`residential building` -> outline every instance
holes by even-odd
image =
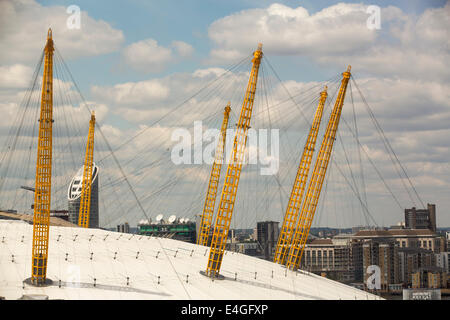
[[[416,272],[412,274],[412,288],[447,288],[447,273],[440,268],[436,267],[430,267],[428,268],[421,268]]]
[[[380,278],[381,290],[388,290],[390,285],[399,283],[398,253],[397,255],[398,247],[394,240],[378,239],[365,239],[363,242],[363,271],[368,270],[368,266],[375,265],[380,268]],[[366,283],[370,273],[364,272],[364,283]]]
[[[303,255],[301,263],[302,268],[318,274],[324,275],[331,279],[344,282],[349,282],[354,281],[355,257],[355,251],[349,240],[344,240],[327,238],[323,239],[318,238],[308,239]]]
[[[399,270],[399,277],[400,281],[404,284],[404,287],[412,287],[412,274],[416,273],[420,268],[429,268],[435,266],[435,254],[430,250],[419,248],[398,248]]]
[[[264,259],[268,260],[272,260],[273,258],[277,243],[279,234],[279,222],[271,221],[265,221],[261,222],[257,222],[257,240],[259,243]]]
[[[125,223],[117,225],[117,229],[116,230],[117,232],[126,233],[130,233],[130,228],[128,222],[125,222]]]
[[[405,209],[405,227],[408,229],[428,229],[432,231],[436,232],[436,208],[435,204],[427,204],[427,209],[417,209],[414,207],[410,209]]]

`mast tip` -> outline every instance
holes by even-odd
[[[52,39],[52,30],[50,27],[48,30],[47,39]]]

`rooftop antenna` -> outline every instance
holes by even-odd
[[[163,223],[164,219],[163,221],[163,216],[164,215],[160,214],[158,216],[157,214],[156,221],[158,223]]]
[[[171,215],[168,220],[169,223],[171,224],[175,222],[177,217],[175,216],[177,215]]]

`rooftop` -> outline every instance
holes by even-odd
[[[32,225],[22,221],[0,220],[0,228],[3,240],[0,244],[0,295],[8,299],[17,299],[25,295],[45,295],[52,299],[227,299],[352,299],[380,299],[379,297],[346,285],[304,271],[296,272],[288,271],[281,265],[253,257],[227,251],[223,260],[221,273],[226,279],[213,281],[199,273],[205,269],[210,248],[176,240],[120,233],[103,230],[52,226],[50,230],[50,239],[47,277],[52,280],[54,284],[44,287],[35,287],[23,282],[31,273],[31,257]]]
[[[30,224],[33,224],[33,215],[27,214],[9,213],[0,211],[0,222],[2,219],[9,220],[20,220],[26,222]],[[50,219],[50,224],[51,226],[72,227],[78,227],[78,226],[74,224],[63,219],[57,217],[51,216]]]
[[[407,236],[405,237],[412,236],[435,236],[436,233],[428,229],[391,229],[389,230],[363,230],[359,231],[353,235],[354,238],[371,237],[390,237]]]

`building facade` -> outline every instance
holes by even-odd
[[[129,222],[125,222],[125,223],[117,225],[116,231],[122,233],[130,233],[130,227],[128,223]]]
[[[69,221],[74,224],[78,225],[78,221],[82,189],[82,184],[84,167],[83,165],[78,171],[71,181],[69,185],[68,192],[68,209]],[[99,228],[99,198],[98,194],[99,190],[98,183],[99,178],[98,176],[99,170],[98,166],[94,162],[92,176],[90,208],[89,221],[89,228]]]
[[[394,285],[399,283],[399,273],[397,249],[399,249],[393,240],[367,239],[363,241],[363,266],[362,270],[368,270],[368,267],[374,265],[380,267],[380,278],[381,290],[388,290],[390,285]],[[364,283],[366,284],[370,274],[364,271]]]
[[[408,229],[428,229],[432,231],[436,232],[436,208],[435,204],[427,204],[427,209],[417,209],[414,207],[410,209],[405,209],[405,227]]]
[[[261,222],[257,222],[257,240],[259,243],[264,259],[269,260],[273,259],[275,249],[277,244],[279,233],[279,222],[271,221],[265,221]]]
[[[361,254],[360,250],[360,246],[352,244],[350,240],[344,240],[327,238],[325,239],[313,239],[308,241],[305,248],[301,262],[301,268],[327,277],[331,279],[343,282],[350,282],[355,281],[355,269],[359,267],[357,262]]]
[[[173,239],[192,243],[196,243],[196,222],[190,222],[184,223],[176,222],[170,224],[166,223],[140,224],[138,226],[138,232],[140,235],[144,235],[157,237],[161,237]]]

